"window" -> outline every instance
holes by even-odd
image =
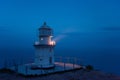
[[[40,60],[41,61],[42,61],[41,57]]]
[[[43,40],[43,38],[40,39]]]

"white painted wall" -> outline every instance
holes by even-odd
[[[38,67],[42,67],[40,66],[45,67],[49,67],[54,66],[54,54],[53,47],[50,52],[50,47],[46,48],[36,48],[35,57],[35,62]],[[52,64],[50,64],[50,59],[49,61],[50,57],[52,57]]]
[[[40,37],[39,40],[40,44],[49,44],[50,40],[51,42],[51,37]]]

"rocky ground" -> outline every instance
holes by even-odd
[[[120,76],[117,76],[112,74],[104,73],[100,71],[93,70],[89,71],[82,69],[81,70],[71,71],[70,72],[58,73],[44,76],[32,77],[24,77],[19,75],[15,73],[7,72],[0,72],[0,80],[120,80]]]

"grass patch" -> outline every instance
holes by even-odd
[[[1,70],[0,68],[0,73],[13,73],[15,72],[11,70],[6,68],[2,68]]]

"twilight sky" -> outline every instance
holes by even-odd
[[[118,34],[119,36],[120,26],[120,4],[119,6],[120,1],[118,0],[58,0],[16,0],[0,0],[0,37],[2,37],[0,40],[1,46],[6,46],[5,44],[13,45],[14,43],[16,46],[16,43],[20,45],[22,45],[21,42],[22,41],[27,44],[29,41],[34,40],[32,41],[36,40],[37,36],[37,28],[41,26],[45,20],[47,22],[49,26],[51,26],[54,30],[55,36],[60,36],[60,38],[64,38],[68,36],[74,35],[74,36],[78,35],[77,41],[80,43],[82,41],[88,45],[89,44],[90,44],[89,40],[94,41],[99,43],[100,39],[96,40],[96,37],[101,38],[101,40],[106,39],[108,37],[117,37]],[[70,41],[71,43],[77,38],[71,38],[72,41]],[[68,43],[67,39],[69,38],[65,38]],[[84,42],[87,41],[88,43]],[[64,43],[66,43],[65,40]],[[85,46],[87,46],[86,45],[82,45]],[[82,37],[81,39],[79,38]]]
[[[55,37],[58,40],[56,48],[57,55],[64,55],[64,51],[65,52],[70,54],[66,54],[68,57],[68,55],[75,56],[82,56],[80,57],[85,59],[84,60],[88,61],[92,59],[92,61],[96,61],[96,63],[101,63],[99,59],[104,56],[103,60],[107,58],[108,58],[108,63],[109,61],[113,61],[114,65],[118,66],[118,64],[114,64],[117,62],[115,61],[119,61],[117,56],[119,55],[120,51],[120,1],[118,0],[0,0],[0,58],[4,58],[7,54],[9,56],[14,54],[21,55],[25,56],[21,53],[32,51],[34,52],[33,44],[36,39],[37,41],[37,29],[42,25],[44,21],[46,21],[48,25],[52,27],[54,29]],[[92,53],[92,58],[91,56],[89,53]],[[22,54],[18,54],[18,52],[20,53]],[[112,64],[110,63],[111,64],[106,64],[108,65]],[[109,53],[109,58],[108,56]]]

